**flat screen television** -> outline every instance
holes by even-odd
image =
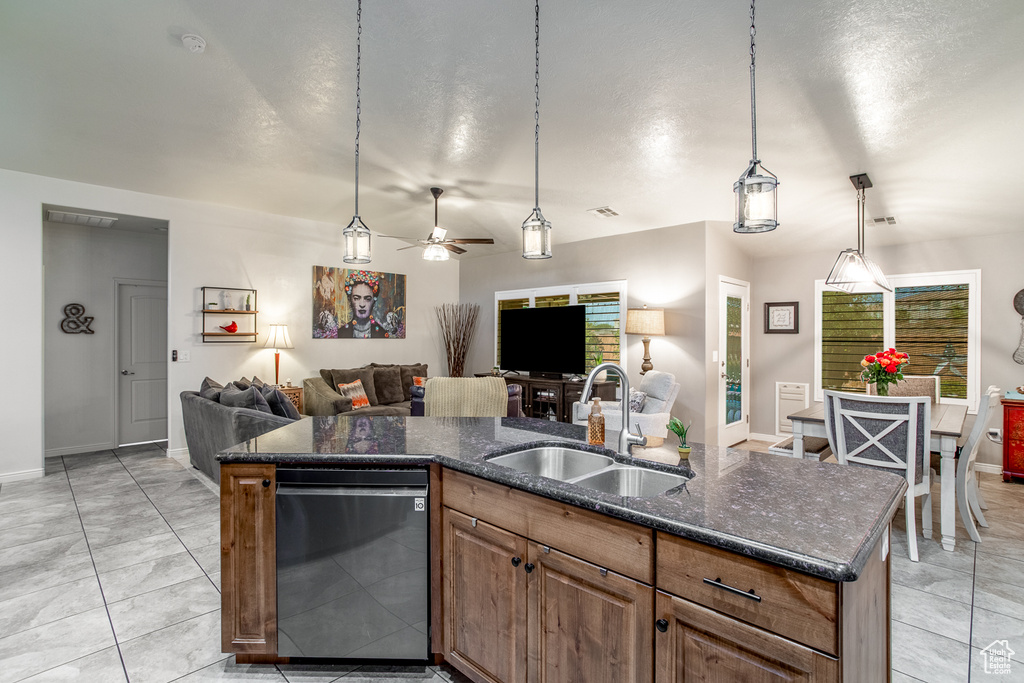
[[[501,369],[536,375],[585,374],[586,352],[585,305],[500,310],[500,329]]]

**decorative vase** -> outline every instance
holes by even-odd
[[[689,455],[691,451],[691,447],[688,445],[682,445],[677,448],[680,459],[688,459]]]
[[[595,377],[595,381],[599,382],[603,382],[607,380],[607,371],[605,370],[598,373]]]
[[[888,383],[878,382],[876,384],[876,391],[877,395],[882,396],[888,396],[889,392],[889,387]]]

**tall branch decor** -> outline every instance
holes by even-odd
[[[445,347],[450,377],[462,377],[464,373],[465,362],[473,337],[481,306],[477,304],[443,304],[434,308],[441,330],[442,337]]]

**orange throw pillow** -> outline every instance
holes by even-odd
[[[355,409],[365,407],[369,405],[369,401],[361,380],[358,379],[350,383],[338,385],[338,389],[341,396],[352,400],[352,408]]]
[[[413,379],[413,385],[418,386],[424,386],[427,379],[427,377],[421,377],[415,376],[411,379]]]

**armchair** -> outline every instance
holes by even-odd
[[[663,438],[667,437],[667,425],[671,416],[672,407],[680,390],[680,385],[671,373],[652,370],[644,375],[637,389],[647,394],[643,407],[639,412],[630,411],[630,430],[639,428],[644,435]],[[619,425],[622,418],[621,401],[601,401],[602,411],[605,417],[606,425]],[[589,401],[585,403],[574,402],[572,408],[573,424],[586,425],[593,401]]]

